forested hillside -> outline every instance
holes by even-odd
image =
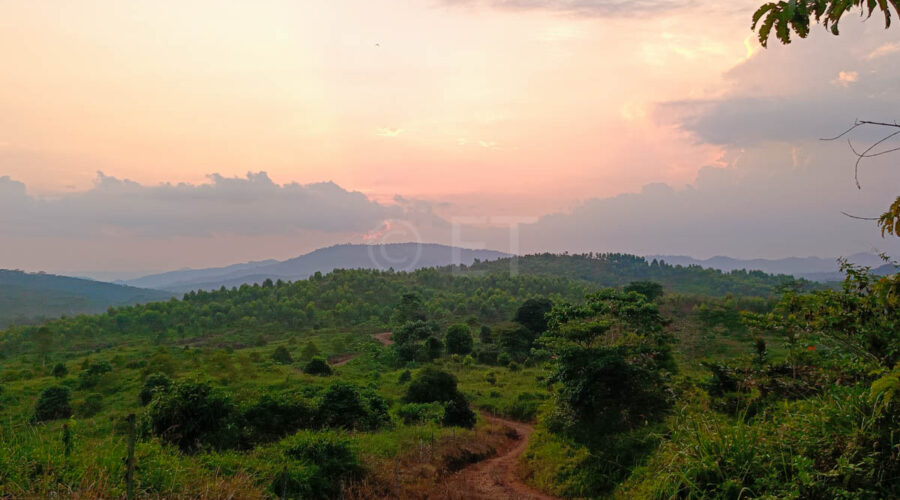
[[[118,306],[167,299],[171,294],[157,291],[117,285],[89,280],[45,274],[28,273],[9,270],[0,270],[0,327],[15,324],[22,324],[38,322],[44,319],[52,319],[63,315],[92,314],[104,311],[111,306]]]

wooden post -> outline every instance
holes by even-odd
[[[134,455],[135,451],[136,433],[136,415],[132,413],[127,416],[128,432],[127,452],[126,463],[126,473],[125,477],[126,485],[126,496],[127,500],[132,500],[135,498],[134,487],[135,463],[135,459]]]

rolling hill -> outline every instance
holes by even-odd
[[[171,297],[169,293],[83,279],[39,273],[29,273],[13,270],[0,270],[0,327],[16,324],[26,324],[54,318],[64,315],[89,314],[104,312],[108,307],[165,300]]]
[[[335,269],[365,269],[386,270],[391,269],[409,271],[422,268],[447,266],[456,263],[469,265],[477,261],[496,260],[510,255],[498,251],[466,249],[435,244],[402,243],[385,245],[368,245],[346,244],[323,248],[295,258],[283,261],[267,260],[216,268],[183,270],[151,275],[123,282],[131,286],[177,292],[184,292],[201,289],[208,290],[263,282],[267,279],[291,281],[308,278],[318,272],[327,273]]]

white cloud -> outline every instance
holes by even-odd
[[[875,59],[899,52],[900,52],[900,42],[894,42],[892,43],[886,43],[877,47],[869,53],[866,57],[867,60],[871,60]]]
[[[859,73],[856,71],[839,71],[838,76],[835,80],[832,80],[832,84],[844,87],[848,87],[859,80]]]

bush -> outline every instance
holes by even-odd
[[[151,431],[164,441],[175,445],[185,452],[192,452],[203,446],[209,446],[217,450],[237,446],[240,436],[237,426],[237,410],[229,397],[214,390],[205,383],[185,382],[174,386],[171,391],[153,400],[148,408],[148,418]]]
[[[278,346],[271,356],[273,360],[280,364],[289,364],[293,363],[293,359],[288,349],[283,346]]]
[[[434,403],[409,403],[402,406],[398,409],[397,416],[407,425],[429,422],[443,422],[445,411],[444,405],[438,401]]]
[[[68,369],[66,368],[65,364],[61,363],[57,363],[53,368],[52,373],[55,378],[61,378],[65,377],[68,373]]]
[[[303,368],[303,372],[307,374],[314,375],[327,376],[332,374],[332,370],[326,359],[322,357],[313,357]]]
[[[156,373],[149,376],[145,381],[142,389],[139,394],[139,400],[142,406],[145,406],[150,403],[155,393],[159,392],[164,393],[170,389],[172,382],[170,378],[161,373]]]
[[[483,347],[476,352],[476,358],[479,363],[490,365],[498,364],[498,355],[499,353],[497,349],[492,347]]]
[[[472,353],[473,341],[471,332],[468,326],[464,324],[456,324],[449,327],[445,338],[446,350],[448,354],[458,354],[462,355]]]
[[[112,368],[111,364],[105,361],[97,363],[89,363],[83,371],[79,374],[78,385],[79,389],[89,389],[95,387],[100,381],[101,377],[111,372]]]
[[[266,394],[253,404],[245,408],[242,414],[244,423],[247,427],[248,439],[253,443],[273,441],[301,429],[314,427],[316,420],[316,410],[309,402],[293,394],[274,396]]]
[[[310,341],[306,343],[301,351],[301,359],[305,361],[311,360],[313,358],[320,355],[320,350],[314,342]]]
[[[474,427],[476,420],[476,416],[469,407],[468,402],[462,393],[457,393],[453,400],[446,403],[442,423],[445,426],[454,426],[468,428]]]
[[[294,484],[308,493],[297,495],[305,498],[338,498],[340,494],[340,485],[342,481],[351,481],[361,478],[363,471],[355,447],[351,439],[345,435],[334,431],[326,432],[302,432],[290,438],[285,444],[284,456],[307,466],[311,470],[303,479],[305,484]],[[273,483],[273,490],[280,495],[279,485]]]
[[[388,407],[387,403],[383,398],[372,392],[361,393],[355,385],[344,382],[336,382],[330,386],[322,397],[318,410],[318,421],[321,426],[341,428],[351,430],[369,430],[377,428],[389,422]]]
[[[486,325],[483,325],[480,330],[479,339],[482,344],[492,344],[494,341],[493,337],[493,333],[490,327]]]
[[[32,419],[33,422],[43,422],[66,418],[72,416],[72,410],[70,402],[71,394],[67,388],[57,386],[45,389],[41,394],[35,406],[34,413]]]
[[[445,402],[453,400],[458,392],[457,387],[457,380],[452,374],[438,370],[429,366],[420,371],[409,386],[403,400],[408,403],[416,403]]]
[[[411,379],[411,374],[410,370],[407,369],[402,372],[398,378],[398,383],[403,384],[407,383],[412,380]]]
[[[103,403],[103,399],[102,395],[94,393],[87,396],[76,408],[76,413],[79,417],[86,418],[92,417],[99,413],[102,409]]]

